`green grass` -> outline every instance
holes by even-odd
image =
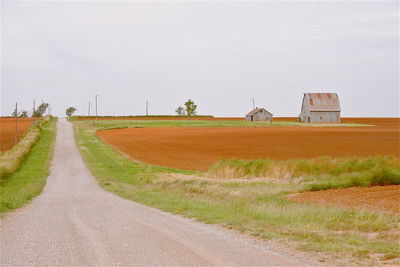
[[[272,123],[243,121],[224,121],[202,120],[96,120],[78,120],[75,118],[70,118],[70,121],[79,123],[81,125],[95,125],[100,129],[130,128],[137,127],[286,127],[290,126],[297,127],[369,127],[374,125],[362,124],[350,124],[346,123],[336,124],[309,124],[294,122],[281,122],[277,121]]]
[[[372,262],[369,256],[379,254],[384,259],[392,259],[400,256],[400,247],[398,243],[400,236],[398,230],[399,216],[364,210],[350,211],[343,208],[328,206],[321,207],[313,204],[300,204],[286,199],[285,195],[302,190],[302,185],[290,182],[284,183],[267,183],[263,182],[241,183],[225,183],[194,180],[164,180],[157,178],[157,173],[170,172],[189,174],[196,174],[194,172],[158,167],[129,160],[106,144],[101,141],[95,134],[96,130],[107,128],[118,127],[125,125],[137,126],[136,122],[123,122],[107,121],[96,124],[85,121],[75,121],[76,138],[82,155],[93,174],[104,189],[125,198],[166,211],[197,219],[206,223],[218,223],[261,238],[278,240],[305,250],[329,252],[331,256],[341,258],[346,256],[355,261]],[[149,122],[152,127],[159,122]]]
[[[12,174],[1,179],[0,180],[0,193],[1,197],[0,204],[0,212],[4,212],[21,207],[21,206],[29,201],[41,192],[46,182],[46,179],[49,174],[49,170],[50,162],[52,158],[53,146],[55,138],[55,130],[56,118],[53,118],[44,124],[40,131],[40,135],[39,140],[35,143],[26,156],[22,161],[18,170]]]
[[[295,181],[304,184],[304,190],[320,190],[332,188],[341,188],[357,186],[390,185],[400,184],[400,159],[394,156],[372,156],[374,157],[359,158],[355,157],[341,158],[321,157],[313,159],[293,159],[281,161],[270,159],[249,160],[233,159],[229,159],[221,160],[210,167],[208,175],[219,179],[236,178],[263,177],[269,178],[280,179],[284,181]]]

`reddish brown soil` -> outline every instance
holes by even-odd
[[[319,205],[337,205],[349,208],[363,208],[369,210],[385,211],[400,214],[400,185],[392,185],[390,186],[376,186],[365,188],[360,188],[332,189],[321,191],[306,192],[290,195],[288,198],[295,201],[302,202],[313,202]]]
[[[16,131],[15,127],[16,121],[15,123],[15,118],[0,118],[0,151],[4,151],[7,150],[11,148],[15,145],[15,141]],[[37,118],[18,118],[18,137],[19,139],[23,137],[26,131],[29,129],[36,119]]]
[[[135,159],[156,165],[191,170],[206,170],[215,162],[224,158],[257,159],[266,157],[282,160],[293,158],[312,158],[327,155],[334,157],[351,156],[365,156],[390,154],[400,156],[400,136],[399,125],[400,119],[349,119],[353,122],[375,124],[375,127],[270,127],[248,128],[205,128],[201,127],[145,128],[136,128],[105,130],[97,133],[101,139]]]

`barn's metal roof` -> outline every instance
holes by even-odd
[[[264,110],[271,115],[274,115],[268,111],[267,110],[263,108],[258,108],[258,107],[254,109],[253,110],[246,114],[246,116],[252,116],[256,114],[258,112],[262,110]]]
[[[310,109],[310,111],[341,111],[341,109],[339,99],[337,94],[335,93],[305,93],[305,95],[307,95],[309,103]]]

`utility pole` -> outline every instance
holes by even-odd
[[[255,101],[253,96],[253,109],[255,109]]]
[[[88,103],[88,116],[90,116],[90,100]]]
[[[95,98],[95,119],[97,122],[97,114],[98,116],[97,111],[98,111],[97,108],[97,100],[98,96],[96,93]]]
[[[32,116],[35,112],[35,100],[33,100],[33,107]]]
[[[18,106],[16,102],[15,109],[15,134],[16,132],[15,137],[15,144],[19,143],[18,142]]]
[[[146,116],[148,116],[148,99],[146,102]]]

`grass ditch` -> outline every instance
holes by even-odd
[[[21,144],[24,148],[16,148],[25,152],[17,152],[23,154],[23,157],[18,157],[20,162],[16,163],[19,167],[16,171],[0,178],[0,193],[1,197],[0,202],[0,213],[21,207],[23,205],[41,192],[46,182],[46,179],[49,174],[49,168],[52,157],[53,146],[55,138],[55,132],[56,118],[49,118],[42,121],[38,127],[34,128],[31,132],[38,132],[38,136],[34,138],[37,140],[33,144],[29,144],[22,143],[23,139],[17,146]],[[26,136],[27,138],[30,134],[29,132]],[[9,151],[12,153],[13,149]],[[29,147],[29,150],[25,150]]]
[[[208,172],[209,176],[219,179],[262,177],[267,178],[280,179],[284,182],[295,182],[303,184],[303,191],[323,190],[333,188],[342,188],[358,186],[366,187],[377,185],[395,185],[400,184],[400,159],[394,156],[374,156],[372,157],[361,158],[353,157],[343,158],[321,157],[313,159],[294,159],[281,161],[270,159],[251,160],[233,159],[225,159],[218,162],[211,166]]]
[[[319,206],[307,203],[299,203],[288,200],[285,195],[303,190],[302,185],[293,181],[284,181],[277,183],[256,182],[248,183],[224,183],[195,180],[157,180],[157,174],[172,172],[186,174],[199,174],[195,172],[158,167],[130,160],[104,143],[96,136],[95,131],[112,127],[112,122],[99,123],[95,124],[87,121],[74,121],[77,142],[82,155],[93,175],[97,178],[99,185],[108,191],[125,198],[166,211],[193,218],[206,223],[220,224],[261,238],[278,240],[308,251],[328,253],[332,259],[339,259],[346,258],[358,263],[371,263],[400,257],[400,253],[398,224],[400,220],[400,216],[386,214],[375,211],[362,210],[352,211],[332,206]],[[122,126],[118,121],[113,127]]]

